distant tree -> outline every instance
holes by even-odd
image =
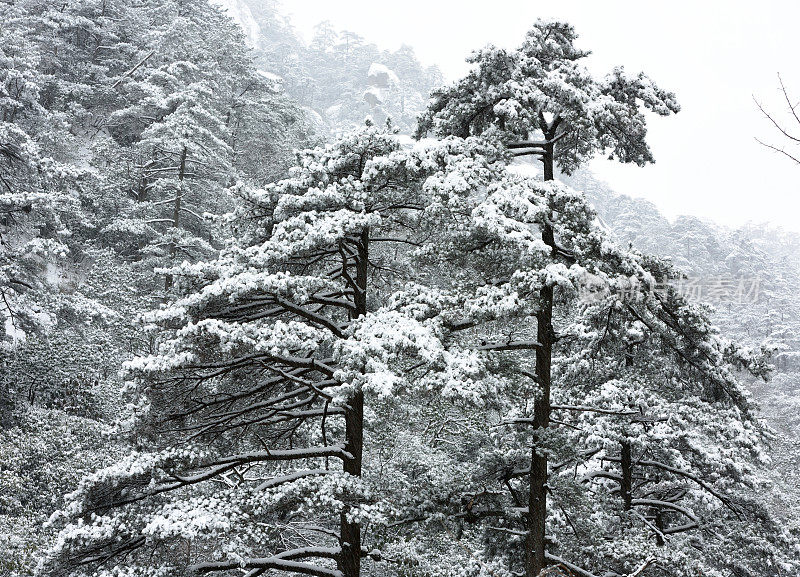
[[[239,28],[205,0],[188,2],[161,1],[147,8],[158,16],[159,25],[149,31],[149,42],[136,57],[138,67],[119,74],[114,83],[126,102],[107,117],[107,129],[113,140],[97,155],[111,164],[109,184],[125,195],[101,230],[104,238],[126,256],[147,260],[152,269],[209,256],[222,245],[208,216],[226,212],[233,200],[226,190],[239,179],[272,180],[291,157],[291,147],[303,143],[305,129],[299,109],[289,103],[274,82],[255,71]],[[163,285],[168,291],[173,281],[167,274]]]
[[[339,41],[339,33],[330,21],[327,20],[314,25],[314,35],[310,44],[311,48],[324,52],[328,52],[332,51]]]
[[[20,376],[9,372],[17,357],[19,347],[29,338],[39,337],[58,322],[70,318],[81,318],[80,322],[89,323],[98,317],[100,309],[91,299],[59,286],[57,271],[69,268],[79,259],[83,248],[81,234],[88,218],[81,202],[83,195],[97,189],[99,178],[88,169],[74,165],[71,151],[75,141],[63,114],[42,106],[43,93],[51,78],[40,66],[40,48],[30,26],[38,21],[17,5],[3,4],[0,9],[3,25],[0,29],[0,322],[0,361],[3,367],[0,383],[0,421],[7,425],[17,402],[24,402],[27,385]]]

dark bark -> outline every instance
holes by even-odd
[[[542,156],[543,168],[543,179],[546,181],[554,180],[554,144],[547,144],[544,148],[544,155]]]
[[[632,471],[633,467],[632,462],[630,441],[624,440],[621,445],[621,464],[622,482],[621,489],[625,511],[630,511],[632,507]]]
[[[346,429],[347,443],[344,450],[353,455],[352,459],[345,459],[343,468],[346,473],[355,476],[361,476],[361,467],[363,444],[363,392],[359,391],[351,399],[349,403],[350,407],[346,414]],[[360,527],[359,523],[352,523],[347,520],[345,512],[342,512],[340,521],[341,543],[342,550],[339,561],[339,568],[346,577],[358,577],[360,573],[361,542]]]
[[[537,434],[549,426],[551,409],[550,400],[552,351],[555,340],[555,334],[552,323],[554,290],[552,286],[545,286],[540,289],[539,299],[540,307],[537,316],[537,339],[540,345],[536,351],[535,378],[541,389],[541,395],[534,403],[534,436],[531,457],[530,484],[528,506],[526,548],[526,577],[536,577],[546,565],[545,550],[546,544],[545,529],[547,510],[547,495],[548,465],[547,458],[542,446],[544,440]],[[544,181],[554,180],[554,144],[550,142],[543,147],[545,151],[542,160],[544,167]],[[557,254],[553,227],[546,221],[542,226],[542,240]],[[558,119],[548,125],[542,117],[541,121],[546,140],[551,141],[555,135]]]
[[[344,472],[354,476],[361,476],[363,444],[363,411],[364,399],[363,392],[359,389],[349,401],[345,416],[346,438],[345,450],[353,456],[344,460],[343,467]],[[340,530],[342,551],[338,561],[339,569],[345,577],[359,577],[360,573],[361,545],[360,524],[349,522],[346,517],[346,512],[342,512],[340,520]],[[366,229],[361,235],[358,248],[358,258],[356,266],[355,291],[354,302],[355,306],[354,319],[364,315],[367,311],[366,292],[367,285],[369,233]]]
[[[659,532],[656,535],[656,542],[658,546],[664,546],[665,544],[664,534],[665,526],[662,514],[660,510],[656,508],[653,508],[654,513],[655,517],[655,525]]]
[[[536,439],[532,448],[530,486],[528,508],[529,506],[526,555],[526,569],[528,577],[536,577],[545,566],[545,528],[547,505],[546,501],[547,483],[547,459],[545,455],[537,452]]]
[[[177,229],[180,224],[180,217],[181,203],[183,192],[183,185],[185,174],[187,155],[187,147],[184,146],[181,153],[178,177],[179,184],[175,199],[173,206],[172,227]],[[167,291],[173,286],[173,278],[171,274],[167,274],[165,278],[165,290]],[[174,260],[176,254],[176,246],[174,241],[169,244],[170,258]]]

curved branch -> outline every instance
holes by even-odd
[[[270,557],[244,559],[240,561],[228,561],[200,563],[189,567],[189,571],[200,574],[219,571],[228,571],[236,569],[271,569],[321,577],[343,577],[342,573],[337,570],[320,567],[306,563],[295,561],[299,559],[316,558],[331,559],[335,560],[341,552],[340,548],[307,547],[285,551]]]
[[[684,515],[694,522],[694,523],[699,525],[700,521],[696,515],[686,508],[671,502],[655,499],[633,499],[631,503],[634,505],[640,505],[665,508],[673,510]]]

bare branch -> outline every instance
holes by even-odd
[[[782,154],[786,156],[795,162],[795,163],[800,164],[800,160],[787,152],[783,149],[769,144],[764,142],[757,138],[755,139],[759,144]]]
[[[155,54],[155,50],[153,50],[148,54],[138,63],[131,69],[122,75],[111,87],[112,89],[117,87],[124,79],[131,75],[143,65],[145,64],[145,62]]]
[[[758,108],[767,119],[786,137],[795,142],[800,143],[800,139],[788,133],[763,107],[758,100],[754,96],[753,100]]]
[[[509,341],[505,343],[483,343],[475,349],[477,350],[486,351],[500,351],[523,350],[528,350],[540,348],[541,344],[536,341]]]

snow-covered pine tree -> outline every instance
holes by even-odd
[[[640,277],[638,287],[617,285],[581,305],[564,328],[554,364],[557,384],[553,410],[562,427],[562,447],[581,447],[560,456],[549,483],[551,493],[566,510],[581,502],[593,515],[570,513],[576,529],[567,527],[562,517],[557,548],[579,558],[589,574],[607,569],[623,575],[654,563],[663,574],[679,575],[698,567],[708,574],[732,572],[747,575],[795,568],[790,535],[777,525],[753,493],[765,486],[762,469],[767,462],[764,441],[767,433],[756,417],[740,381],[752,375],[764,379],[769,371],[769,350],[740,347],[722,338],[708,320],[708,311],[688,303],[667,286],[656,289]],[[663,262],[637,257],[646,273],[661,282],[680,276]]]
[[[291,177],[259,191],[242,191],[250,207],[236,219],[242,241],[211,263],[185,266],[173,271],[188,295],[152,315],[153,322],[168,334],[156,354],[130,363],[137,416],[134,432],[143,451],[84,480],[60,517],[66,525],[54,550],[40,568],[41,574],[78,574],[121,563],[137,574],[177,575],[189,568],[202,573],[245,568],[255,576],[271,569],[332,577],[357,577],[364,554],[377,563],[380,557],[362,546],[362,526],[383,526],[404,497],[392,498],[377,465],[371,478],[363,476],[365,429],[379,431],[398,416],[378,411],[374,402],[411,389],[443,391],[451,397],[473,397],[483,382],[470,376],[480,371],[480,346],[452,354],[445,351],[444,335],[459,328],[454,316],[445,323],[436,311],[448,298],[407,281],[427,274],[408,266],[408,253],[435,249],[435,230],[468,207],[476,190],[498,177],[497,151],[476,141],[451,139],[420,150],[400,152],[395,135],[371,127],[323,148],[302,152]],[[375,466],[381,459],[377,450],[369,457]]]
[[[454,407],[441,393],[439,399],[416,392],[416,398],[425,399],[426,411],[409,412],[401,433],[410,447],[426,441],[432,446],[424,457],[412,449],[389,459],[396,478],[409,478],[408,468],[426,482],[423,502],[407,501],[407,516],[391,523],[400,538],[386,541],[386,557],[403,555],[428,568],[444,555],[453,560],[429,574],[443,575],[460,560],[456,546],[441,545],[462,535],[463,545],[485,564],[474,569],[501,575],[524,572],[524,553],[531,437],[537,389],[530,351],[535,349],[539,290],[543,284],[554,284],[554,312],[561,328],[554,349],[552,426],[538,438],[552,462],[548,474],[547,562],[564,565],[577,574],[628,573],[654,564],[663,574],[678,575],[696,565],[711,572],[732,570],[756,573],[766,567],[792,568],[791,538],[750,494],[761,484],[759,470],[763,465],[763,429],[754,416],[736,375],[740,369],[762,378],[767,372],[765,351],[738,348],[718,336],[703,311],[687,304],[665,284],[678,275],[662,262],[616,247],[601,229],[582,195],[554,182],[541,182],[508,174],[495,179],[486,189],[473,188],[468,210],[460,209],[424,255],[436,269],[453,271],[435,282],[437,298],[428,301],[429,314],[457,320],[447,339],[449,353],[464,352],[475,370],[461,386],[472,391],[473,405]],[[558,261],[538,235],[548,221],[562,248],[574,257],[569,267]],[[418,544],[414,554],[401,547],[404,540]],[[431,464],[450,475],[436,475]],[[454,171],[446,182],[459,182]]]
[[[59,5],[48,2],[15,3],[25,24],[25,33],[29,40],[36,44],[38,53],[37,66],[42,75],[39,103],[53,113],[60,113],[60,120],[71,128],[73,135],[80,138],[90,137],[100,131],[107,113],[120,104],[119,94],[113,88],[114,79],[132,66],[130,62],[146,41],[144,13],[139,3],[126,0],[115,2],[87,0],[79,0]]]
[[[135,362],[140,444],[147,451],[87,479],[71,498],[60,542],[41,571],[80,573],[80,564],[121,559],[137,571],[230,570],[243,566],[255,574],[277,568],[337,577],[361,571],[348,545],[358,539],[369,562],[362,574],[404,574],[410,565],[441,576],[470,563],[476,571],[524,571],[524,549],[513,545],[525,535],[524,502],[537,388],[529,351],[537,350],[538,296],[543,285],[552,283],[564,334],[556,359],[556,423],[569,431],[549,431],[539,440],[567,463],[554,466],[548,482],[559,501],[549,516],[551,547],[546,558],[589,576],[596,567],[620,572],[656,549],[650,518],[663,508],[663,535],[682,525],[673,515],[686,504],[627,491],[633,508],[643,508],[644,521],[621,534],[613,503],[627,502],[589,480],[624,477],[602,465],[621,461],[620,441],[631,438],[632,481],[648,466],[668,475],[647,478],[662,489],[678,487],[669,476],[696,481],[701,491],[676,493],[694,506],[706,491],[714,499],[731,502],[726,490],[741,481],[734,476],[712,477],[728,466],[746,467],[744,458],[732,457],[714,471],[702,455],[690,462],[680,456],[687,434],[680,422],[658,429],[660,410],[676,410],[681,386],[650,386],[642,413],[640,384],[657,379],[676,357],[688,366],[673,376],[698,387],[697,364],[712,377],[700,394],[718,390],[721,409],[699,409],[694,439],[735,434],[743,403],[724,363],[748,363],[755,373],[765,368],[717,342],[700,316],[677,306],[682,321],[664,326],[662,302],[646,290],[625,299],[612,292],[576,313],[576,299],[586,287],[626,289],[636,279],[642,287],[663,273],[654,262],[615,248],[594,224],[594,214],[580,194],[552,181],[544,183],[507,172],[503,148],[483,139],[449,139],[403,152],[389,136],[373,131],[350,136],[329,147],[305,153],[292,178],[261,191],[248,191],[250,220],[236,219],[243,242],[214,263],[181,267],[179,284],[190,293],[152,318],[172,335],[155,356]],[[609,309],[628,303],[653,327],[646,329],[620,314],[603,337]],[[539,231],[548,222],[572,264],[559,263]],[[352,474],[357,444],[361,443],[361,476],[340,474],[330,460],[341,460]],[[757,451],[757,432],[745,420],[739,448]],[[484,555],[461,550],[477,544],[473,525],[487,534]],[[655,425],[653,435],[620,434],[619,419],[631,429]],[[582,467],[587,483],[571,482],[565,466]],[[361,305],[356,297],[360,275],[367,274],[368,292]],[[667,437],[677,448],[648,461]],[[648,365],[628,364],[634,354],[653,359]],[[575,526],[590,528],[581,539],[568,536]],[[359,251],[368,218],[368,255]],[[262,544],[270,539],[284,543],[266,554]],[[577,554],[593,556],[586,570],[578,565]],[[635,341],[634,331],[651,334],[647,345]],[[584,350],[596,350],[602,368],[598,369]],[[615,548],[614,561],[593,539]],[[661,549],[662,560],[679,548]],[[728,420],[708,423],[708,414]],[[609,421],[580,419],[597,414]],[[366,273],[358,271],[367,256]]]
[[[643,107],[663,116],[679,111],[674,95],[659,89],[645,74],[630,76],[621,68],[616,68],[605,78],[596,80],[580,62],[589,53],[575,47],[576,34],[571,24],[555,21],[537,21],[518,50],[512,51],[489,47],[477,53],[469,59],[475,66],[466,77],[450,86],[435,92],[433,103],[419,121],[418,136],[427,134],[467,136],[488,133],[501,138],[516,155],[537,155],[543,163],[545,181],[553,180],[555,164],[568,173],[599,152],[610,152],[610,158],[641,165],[654,160],[645,140],[646,125]],[[547,492],[547,456],[534,442],[531,459],[526,572],[529,577],[537,576],[545,565],[545,528]],[[552,350],[556,335],[552,324],[553,286],[545,285],[539,294],[538,339],[540,346],[536,353],[535,379],[543,391],[537,402],[534,429],[545,429],[549,426]],[[541,239],[551,248],[553,254],[569,264],[574,257],[561,249],[550,225],[544,222]]]
[[[18,331],[23,333],[30,321],[23,307],[16,302],[18,296],[38,282],[35,273],[40,271],[43,264],[37,256],[48,253],[48,247],[57,252],[63,251],[63,246],[56,234],[54,239],[37,238],[33,232],[38,224],[45,226],[53,224],[53,234],[58,232],[58,212],[53,209],[69,200],[61,194],[50,195],[37,177],[41,158],[40,149],[29,133],[44,128],[48,118],[47,112],[38,103],[40,76],[36,68],[36,50],[25,38],[20,12],[12,6],[4,5],[0,10],[6,24],[0,31],[2,41],[0,78],[3,96],[0,106],[1,119],[0,130],[0,204],[2,211],[2,250],[0,264],[2,275],[1,287],[3,304],[4,339],[14,340]]]
[[[317,140],[300,106],[287,96],[278,82],[260,71],[252,70],[248,78],[243,78],[241,88],[230,96],[225,121],[232,158],[232,169],[242,178],[260,186],[281,179],[294,160],[293,151],[311,146]]]
[[[267,168],[256,170],[256,159],[265,164],[272,159],[280,168],[289,156],[283,141],[288,126],[298,138],[302,132],[299,112],[254,69],[240,29],[207,0],[180,1],[155,0],[137,8],[156,23],[146,31],[145,42],[127,70],[119,72],[113,85],[124,104],[110,114],[103,127],[114,140],[102,143],[99,157],[113,165],[111,185],[129,193],[126,205],[102,228],[105,239],[126,254],[147,257],[155,268],[211,255],[220,245],[214,228],[205,216],[229,211],[232,200],[224,190],[240,177],[259,176],[258,172],[276,175]],[[167,275],[164,287],[170,288],[171,278]]]
[[[0,30],[0,310],[3,327],[0,342],[0,362],[6,367],[18,344],[56,322],[56,309],[63,308],[90,319],[99,311],[95,303],[78,295],[58,295],[52,273],[69,262],[68,257],[74,256],[77,243],[73,236],[85,218],[79,200],[82,194],[96,186],[96,176],[70,162],[69,148],[72,144],[72,136],[63,115],[41,106],[42,92],[50,77],[40,69],[40,53],[29,17],[21,6],[4,3],[0,8],[3,24]],[[1,421],[6,421],[15,396],[6,387],[18,389],[20,378],[10,378],[3,370],[2,390],[3,403]]]
[[[187,85],[182,90],[174,86],[165,87],[170,112],[163,118],[146,129],[136,147],[140,152],[139,157],[148,159],[141,167],[142,196],[138,198],[136,208],[140,211],[145,208],[149,217],[144,223],[157,231],[148,248],[167,265],[183,259],[193,260],[211,253],[211,237],[203,238],[204,226],[204,208],[222,212],[224,176],[230,173],[230,149],[223,137],[224,123],[212,106],[213,94],[212,87],[200,82]],[[165,278],[165,291],[172,287],[172,276],[168,273]]]
[[[238,173],[270,180],[287,165],[288,151],[305,137],[298,109],[255,73],[238,29],[208,3],[125,0],[79,0],[63,3],[36,1],[0,3],[0,180],[0,302],[0,422],[4,428],[0,450],[13,455],[11,468],[4,468],[10,496],[0,509],[0,574],[28,575],[31,563],[48,547],[52,531],[41,526],[67,486],[109,455],[109,446],[92,438],[103,429],[94,420],[112,419],[117,412],[118,367],[135,350],[149,350],[133,317],[152,306],[155,285],[151,263],[138,260],[157,232],[123,226],[130,205],[126,196],[138,174],[132,157],[142,132],[161,113],[144,87],[157,73],[151,66],[166,68],[179,54],[164,38],[164,29],[179,25],[181,4],[205,27],[187,42],[197,43],[188,54],[214,88],[213,105],[225,122]],[[86,434],[93,439],[94,458],[60,459],[61,443]],[[230,210],[230,197],[224,204],[201,204],[194,212]],[[34,428],[42,432],[17,456],[17,446]],[[53,422],[66,422],[58,440],[47,436]],[[137,109],[143,115],[116,116],[114,112]],[[218,181],[225,184],[236,179],[226,171]],[[208,242],[208,225],[198,236]],[[297,138],[285,138],[287,126]],[[152,211],[141,220],[158,217]],[[183,210],[184,223],[193,224]],[[56,476],[64,485],[51,484]]]

